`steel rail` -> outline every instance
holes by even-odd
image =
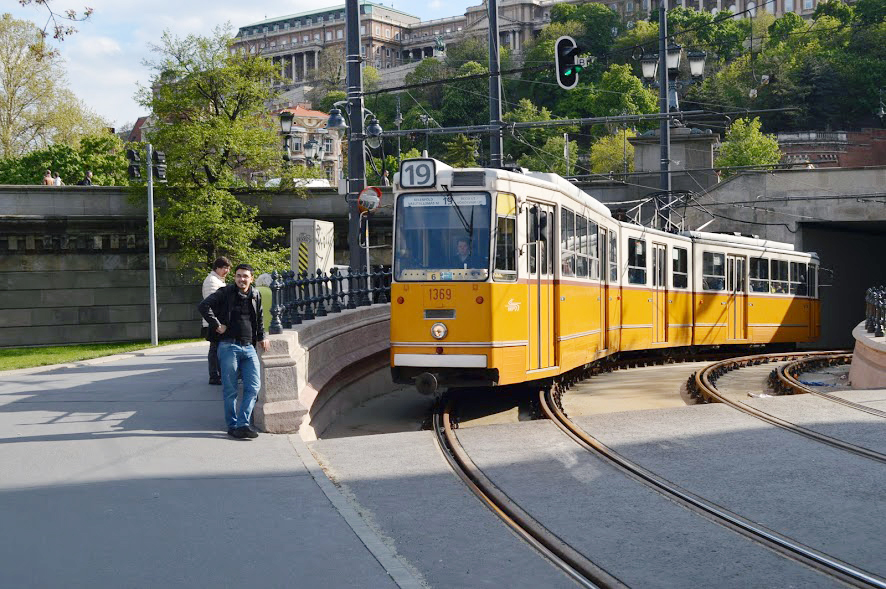
[[[736,402],[721,394],[714,384],[715,380],[726,371],[751,364],[775,361],[789,361],[798,356],[823,356],[832,355],[836,352],[825,352],[794,353],[786,354],[768,354],[743,357],[714,363],[697,372],[695,376],[695,384],[705,397],[728,405],[738,410],[781,428],[817,441],[882,463],[886,463],[886,454],[831,437],[790,422],[748,405],[742,402]]]
[[[881,410],[858,403],[824,392],[816,390],[800,381],[794,376],[805,368],[804,364],[826,360],[832,360],[844,364],[851,363],[852,353],[847,354],[836,354],[823,358],[801,359],[787,364],[776,369],[777,378],[782,385],[790,389],[796,393],[813,395],[879,417],[886,418],[886,411]]]
[[[473,462],[460,444],[451,425],[452,402],[448,401],[435,411],[433,419],[438,446],[452,469],[478,498],[520,537],[541,553],[579,585],[591,589],[627,589],[627,585],[599,567],[547,529],[516,504],[491,482]]]
[[[753,522],[737,514],[704,499],[672,483],[628,459],[610,448],[573,423],[555,402],[551,390],[541,390],[540,401],[543,411],[564,433],[589,451],[599,454],[622,470],[669,497],[692,509],[700,511],[722,524],[816,569],[859,587],[875,587],[879,589],[886,589],[886,580],[843,561],[807,546]]]

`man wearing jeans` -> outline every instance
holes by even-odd
[[[236,266],[234,282],[212,293],[198,305],[198,309],[208,324],[219,336],[218,357],[222,383],[225,417],[228,435],[237,439],[254,438],[259,435],[248,426],[260,386],[260,366],[255,346],[260,341],[263,351],[269,350],[269,341],[265,339],[260,292],[252,288],[253,268],[246,263]],[[243,395],[238,409],[236,405],[238,372],[242,375]]]

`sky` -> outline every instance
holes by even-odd
[[[82,11],[84,5],[95,9],[88,21],[76,24],[78,32],[61,42],[54,42],[65,62],[68,86],[91,109],[120,130],[146,113],[134,100],[138,84],[148,85],[151,73],[143,64],[144,59],[152,59],[151,44],[159,44],[162,33],[166,30],[181,38],[190,34],[209,35],[216,26],[230,23],[234,34],[239,27],[269,18],[345,5],[343,0],[252,0],[247,2],[230,0],[153,0],[148,3],[122,0],[50,0],[55,12],[64,12],[68,9]],[[385,0],[378,2],[427,20],[463,14],[467,6],[481,4],[480,0],[459,0],[445,3],[441,0],[408,1],[402,0]],[[38,6],[20,6],[18,0],[3,0],[2,12],[10,12],[15,18],[31,21],[43,29],[48,16],[46,8]]]

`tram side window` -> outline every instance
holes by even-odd
[[[770,260],[770,293],[785,294],[789,292],[789,265],[788,261],[782,260]]]
[[[495,261],[494,272],[493,276],[495,281],[517,281],[516,262],[516,200],[514,195],[508,194],[499,194],[497,198],[497,211]]]
[[[672,283],[674,288],[688,288],[688,254],[687,249],[675,247],[672,250],[672,273]]]
[[[609,235],[609,246],[608,250],[609,254],[609,281],[613,283],[617,282],[619,278],[618,273],[618,235],[616,230],[610,230]]]
[[[646,284],[647,263],[646,256],[646,244],[645,240],[630,238],[628,240],[628,282],[631,284]]]
[[[554,247],[549,247],[552,243],[555,247],[553,228],[553,219],[554,213],[549,214],[547,210],[542,209],[540,212],[539,232],[541,259],[541,270],[542,274],[548,275],[553,273],[553,261]]]
[[[766,258],[751,258],[749,271],[750,279],[750,287],[752,292],[769,292],[770,288],[769,283],[769,260]]]
[[[808,268],[809,290],[809,296],[813,297],[813,298],[817,297],[817,266],[813,264],[809,264]]]
[[[575,214],[570,210],[565,207],[561,209],[561,224],[560,228],[561,234],[561,242],[560,246],[561,258],[561,275],[566,276],[575,276],[575,270],[574,242],[575,238]]]
[[[536,243],[539,241],[538,236],[538,207],[532,206],[527,209],[527,224],[526,222],[527,232],[526,240],[527,246],[527,261],[529,274],[532,275],[537,272],[537,250]]]
[[[576,263],[576,276],[584,278],[588,278],[588,259],[587,255],[589,246],[587,219],[580,215],[576,215],[576,245],[575,243],[576,253],[575,257]]]
[[[790,293],[802,296],[806,296],[808,292],[807,273],[807,267],[805,263],[791,262],[790,265]]]
[[[702,281],[702,290],[724,290],[725,286],[725,255],[721,253],[709,252],[703,252],[703,258]]]

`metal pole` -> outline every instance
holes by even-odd
[[[396,121],[398,132],[400,129],[402,124],[401,105],[400,96],[401,95],[397,94],[396,99]],[[398,153],[397,159],[398,161],[398,172],[402,164],[401,151],[401,137],[398,133],[397,139]]]
[[[158,318],[156,284],[156,265],[154,231],[152,158],[153,153],[152,146],[149,142],[146,147],[147,173],[148,221],[149,270],[150,310],[151,346],[158,346]]]
[[[655,196],[656,200],[654,227],[661,228],[659,212],[663,207],[662,197],[668,198],[671,190],[670,163],[670,147],[669,120],[668,87],[667,48],[667,23],[666,0],[660,0],[659,11],[659,86],[660,114],[665,115],[660,121],[660,185],[661,193]]]
[[[501,168],[503,147],[501,128],[497,126],[501,121],[502,117],[501,108],[501,88],[499,42],[497,7],[497,0],[487,0],[489,33],[489,69],[490,73],[489,84],[489,110],[490,124],[497,127],[490,131],[490,168]]]
[[[365,154],[364,149],[362,75],[360,49],[360,35],[359,4],[358,0],[346,0],[346,21],[347,39],[346,50],[348,111],[350,126],[348,142],[349,157],[348,162],[348,176],[347,180],[349,221],[348,228],[349,266],[358,270],[364,266],[363,253],[359,243],[360,225],[360,217],[357,205],[357,196],[365,186]]]

